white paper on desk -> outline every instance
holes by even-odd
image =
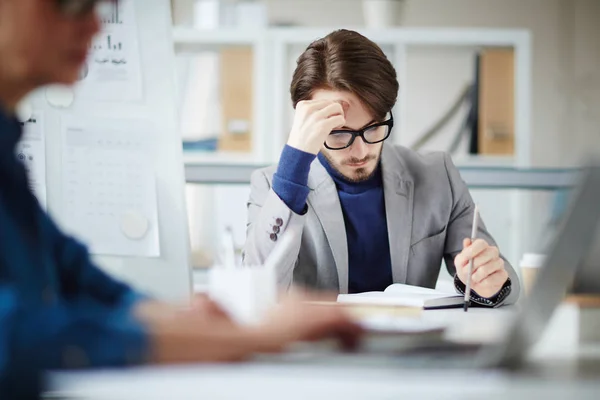
[[[78,96],[94,100],[113,101],[136,101],[141,100],[143,96],[139,41],[134,0],[127,0],[107,6],[101,13],[101,18],[103,29],[95,38],[90,48],[90,54],[80,76],[81,80],[77,88]]]
[[[93,254],[156,257],[160,256],[156,184],[152,156],[155,149],[155,136],[151,127],[145,123],[123,120],[86,119],[63,118],[61,126],[62,142],[62,183],[66,228],[87,244]],[[122,225],[125,216],[132,213],[142,216],[148,224],[148,229],[143,237],[133,239],[125,234]]]
[[[16,156],[24,164],[28,174],[30,189],[36,197],[42,208],[46,209],[46,165],[45,142],[45,135],[42,114],[37,112],[32,114],[31,118],[23,124],[23,135],[21,140],[16,149]]]
[[[410,334],[438,332],[443,332],[447,325],[436,321],[432,321],[424,319],[414,318],[398,317],[387,315],[374,315],[359,319],[360,324],[366,331],[385,332],[392,332]]]

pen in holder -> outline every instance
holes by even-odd
[[[216,302],[238,323],[248,325],[259,323],[270,309],[276,305],[277,299],[277,282],[276,273],[277,267],[287,256],[294,241],[292,231],[280,235],[281,239],[268,256],[263,265],[247,265],[236,267],[235,260],[231,255],[222,255],[224,265],[209,270],[209,282],[208,295]],[[225,246],[225,243],[233,243],[228,238],[230,233],[226,232],[222,248],[231,248],[231,246]]]
[[[275,275],[273,271],[263,266],[250,266],[252,267],[234,268],[223,267],[219,268],[214,268],[209,271],[209,281],[208,294],[210,298],[222,307],[235,322],[245,325],[251,325],[260,322],[268,310],[276,304],[276,286]]]

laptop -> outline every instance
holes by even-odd
[[[316,346],[312,351],[306,349],[303,355],[294,354],[283,357],[283,361],[319,363],[337,363],[382,366],[417,367],[482,368],[516,368],[522,365],[528,352],[541,337],[555,309],[561,302],[578,275],[592,276],[599,280],[600,274],[593,264],[585,264],[586,259],[591,252],[600,226],[600,164],[583,170],[580,184],[573,197],[569,209],[556,233],[545,262],[528,297],[522,301],[520,309],[512,320],[507,321],[509,326],[501,340],[491,344],[465,344],[441,342],[437,345],[420,347],[400,352],[391,352],[387,354],[374,354],[359,351],[354,353],[324,352]]]

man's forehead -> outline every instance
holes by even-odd
[[[326,100],[335,101],[347,107],[354,106],[357,102],[354,95],[352,93],[335,90],[327,89],[319,89],[314,92],[313,98],[317,98],[322,100]]]
[[[312,100],[325,100],[334,101],[340,103],[344,109],[345,112],[349,111],[358,112],[366,114],[371,114],[369,110],[361,101],[356,94],[350,92],[328,89],[318,89],[313,93]]]

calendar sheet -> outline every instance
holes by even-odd
[[[62,143],[62,189],[66,228],[88,245],[92,254],[155,257],[160,256],[156,184],[152,160],[155,140],[151,128],[142,122],[122,120],[63,118],[61,123]]]

